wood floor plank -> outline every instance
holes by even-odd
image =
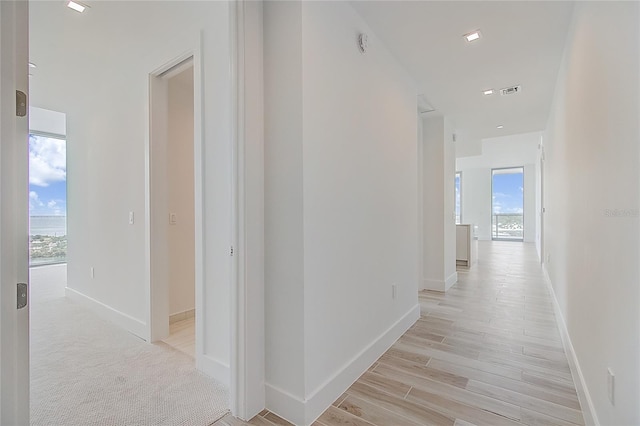
[[[453,417],[449,417],[433,410],[405,399],[398,398],[382,392],[363,383],[357,382],[349,389],[348,393],[357,397],[386,409],[399,415],[424,425],[446,426],[448,425],[452,426],[455,420]]]
[[[457,418],[453,426],[478,426],[473,423],[458,419]]]
[[[415,345],[405,344],[401,341],[393,346],[409,350],[414,350],[431,357],[433,359],[447,360],[448,361],[456,364],[478,369],[484,371],[516,379],[520,379],[522,376],[522,370],[509,366],[503,366],[493,363],[485,361],[467,358],[453,354],[449,354],[429,347],[421,348]]]
[[[358,381],[362,383],[399,398],[404,398],[412,387],[408,385],[400,382],[390,380],[384,376],[377,374],[374,370],[374,372],[365,373]]]
[[[487,355],[492,358],[498,358],[516,361],[520,363],[524,366],[533,366],[555,371],[566,373],[570,376],[570,369],[566,357],[559,357],[555,360],[551,360],[544,358],[531,356],[513,352],[509,353],[502,353],[488,349],[480,352]],[[481,354],[478,358],[483,359]]]
[[[516,380],[470,368],[453,364],[438,360],[434,360],[430,363],[430,367],[462,376],[471,380],[475,380],[507,389],[529,396],[556,403],[569,408],[580,409],[580,405],[576,394],[552,390],[547,388],[534,385],[520,380]]]
[[[263,417],[259,416],[255,416],[255,417],[251,419],[248,423],[250,424],[248,425],[259,426],[274,426],[274,424],[267,420]]]
[[[470,405],[458,402],[442,396],[436,393],[429,392],[413,387],[407,396],[407,400],[413,401],[419,404],[439,411],[467,422],[476,422],[482,424],[496,426],[512,426],[522,424],[514,420]]]
[[[525,348],[520,345],[514,345],[506,343],[501,344],[495,343],[489,343],[481,339],[475,340],[464,339],[453,336],[446,336],[442,343],[459,347],[465,347],[479,352],[484,351],[503,353],[514,353],[521,354]]]
[[[214,423],[214,426],[246,426],[249,424],[245,422],[232,416],[231,414],[227,414],[227,415],[220,419]]]
[[[434,332],[438,330],[429,329],[429,331],[422,326],[413,328],[409,331],[411,335],[438,343],[442,342],[445,336],[438,334]]]
[[[547,415],[577,424],[583,424],[583,419],[581,411],[563,406],[544,400],[529,396],[504,388],[473,380],[470,380],[467,389],[474,392],[478,393],[531,410],[541,413],[546,413]]]
[[[570,384],[574,382],[573,381],[570,370],[563,370],[544,367],[525,361],[511,357],[503,356],[495,356],[491,354],[480,353],[479,360],[495,364],[501,366],[506,366],[521,369],[522,371],[526,371],[548,376],[552,376],[559,380],[562,380]]]
[[[344,410],[339,409],[331,405],[319,418],[319,422],[320,422],[328,426],[376,426],[371,423],[349,413]]]
[[[564,349],[561,344],[557,344],[557,342],[551,341],[547,341],[541,344],[539,341],[525,340],[513,336],[509,337],[487,334],[484,336],[484,340],[490,343],[503,343],[516,344],[525,347],[538,348],[547,351],[554,351],[564,353]]]
[[[380,366],[376,371],[383,376],[385,370],[382,366],[386,366],[417,377],[425,378],[461,388],[465,388],[468,382],[467,378],[425,366],[406,360],[389,357],[384,355],[380,359]]]
[[[420,364],[425,365],[430,361],[430,357],[420,354],[413,352],[406,351],[395,347],[391,347],[385,354],[385,355],[406,360],[414,362]]]
[[[544,387],[551,390],[568,393],[577,394],[575,387],[572,383],[567,381],[563,379],[559,379],[555,377],[546,375],[541,375],[537,373],[526,371],[522,371],[522,381]]]
[[[522,407],[521,412],[522,421],[526,424],[530,426],[575,426],[575,424],[570,422],[565,421],[557,418],[548,416],[543,413],[541,413],[523,408]]]
[[[275,425],[280,426],[293,426],[293,424],[275,414],[271,412],[269,412],[263,417],[267,420]]]
[[[411,420],[363,399],[350,395],[343,402],[338,408],[339,408],[357,417],[367,421],[375,425],[414,426],[421,426],[421,424]]]
[[[522,351],[523,355],[539,358],[555,361],[564,362],[568,362],[566,356],[564,352],[554,351],[550,351],[542,349],[529,346],[523,346]]]
[[[474,406],[518,421],[520,414],[518,406],[489,397],[444,383],[439,382],[426,378],[414,376],[403,372],[393,368],[382,365],[378,367],[378,373],[390,378],[410,385],[415,388],[442,395],[449,399],[465,404]]]
[[[438,350],[444,352],[462,356],[468,358],[477,359],[481,352],[478,351],[461,347],[453,346],[447,344],[430,341],[419,337],[410,332],[408,332],[399,339],[400,342],[413,344],[422,347],[430,347]]]

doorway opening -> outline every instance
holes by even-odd
[[[524,167],[514,167],[512,168],[504,168],[492,169],[492,240],[520,241],[524,241]]]
[[[183,71],[183,67],[165,77],[168,83],[167,160],[167,185],[168,229],[167,234],[169,293],[169,336],[163,342],[195,358],[195,236],[194,223],[195,219],[194,198],[194,99],[193,65],[191,60]]]
[[[196,222],[196,208],[202,195],[196,193],[197,179],[201,178],[197,165],[195,125],[195,100],[194,65],[193,56],[176,60],[150,77],[150,108],[149,207],[150,279],[150,341],[161,340],[192,357],[196,358],[196,310],[198,295],[196,283],[197,268],[196,235],[198,226]]]

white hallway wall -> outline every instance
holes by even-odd
[[[445,117],[434,116],[422,118],[418,132],[421,136],[419,149],[422,175],[420,188],[422,201],[420,234],[422,249],[420,290],[446,291],[457,282],[456,261],[455,210],[454,199],[455,163],[455,147],[453,141],[453,127],[451,121]]]
[[[35,107],[29,107],[29,131],[39,132],[56,135],[66,135],[66,115],[61,112],[53,111]]]
[[[515,167],[524,166],[524,213],[525,227],[524,238],[525,242],[533,242],[537,240],[536,205],[536,170],[535,166],[541,134],[537,132],[487,139],[482,141],[482,155],[456,158],[456,170],[462,172],[462,222],[477,225],[477,235],[480,240],[491,240],[491,220],[492,204],[491,183],[491,168]]]
[[[309,424],[373,362],[379,354],[417,318],[418,259],[417,254],[417,135],[416,93],[413,83],[353,9],[344,2],[266,2],[265,7],[265,114],[266,118],[265,163],[266,359],[267,407],[297,424]],[[362,55],[356,43],[359,32],[368,32],[371,50]],[[397,298],[392,300],[391,283],[398,284]]]
[[[568,39],[547,131],[544,136],[545,162],[545,250],[551,260],[546,266],[597,417],[601,425],[623,425],[640,424],[640,323],[638,304],[640,299],[639,242],[639,153],[640,130],[638,124],[640,113],[640,8],[638,2],[578,2]],[[607,394],[607,367],[616,374],[615,404],[610,403]]]
[[[39,64],[38,75],[31,78],[31,100],[33,105],[67,113],[69,251],[68,285],[72,292],[85,300],[92,299],[118,319],[119,323],[146,338],[147,299],[145,281],[145,143],[148,136],[148,74],[163,63],[156,63],[163,52],[180,51],[183,40],[201,37],[203,44],[203,64],[204,86],[203,101],[204,167],[206,171],[204,186],[205,219],[205,302],[208,312],[204,325],[204,364],[208,371],[215,371],[218,379],[229,383],[230,343],[230,259],[228,253],[230,242],[230,93],[229,4],[225,2],[92,2],[91,8],[81,16],[57,2],[31,2],[31,59]],[[128,211],[135,211],[135,225],[128,225]],[[90,278],[89,269],[95,266],[95,279]]]

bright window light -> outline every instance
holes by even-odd
[[[483,91],[483,94],[488,96],[493,94],[494,92],[494,90],[493,89],[490,89]]]
[[[85,10],[85,6],[81,4],[75,2],[71,0],[69,2],[68,0],[67,7],[68,7],[76,11],[81,13]]]
[[[464,37],[467,41],[468,42],[472,42],[479,39],[481,35],[479,30],[472,32],[464,35]]]

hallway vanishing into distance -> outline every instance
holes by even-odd
[[[315,422],[315,426],[350,425],[517,425],[580,425],[584,422],[574,383],[558,329],[551,299],[533,243],[480,241],[478,253],[478,264],[469,270],[458,272],[458,282],[446,294],[426,291],[420,292],[421,318],[364,375]],[[290,424],[266,410],[248,423],[254,425]],[[247,425],[227,415],[215,425]]]

